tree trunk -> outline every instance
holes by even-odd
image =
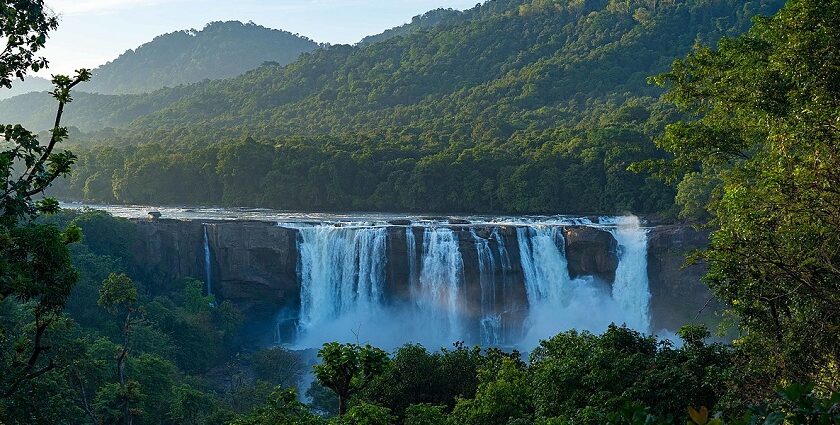
[[[347,395],[343,394],[338,394],[339,400],[339,416],[342,416],[346,414],[347,410]]]

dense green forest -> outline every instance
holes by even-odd
[[[614,101],[612,92],[583,109],[552,125],[511,132],[504,142],[477,134],[461,140],[458,115],[429,115],[429,126],[413,139],[410,124],[403,140],[397,128],[301,135],[276,107],[261,134],[247,123],[218,130],[235,134],[208,143],[189,123],[165,123],[177,116],[177,109],[163,109],[122,129],[86,136],[61,125],[62,111],[76,106],[70,92],[92,77],[89,71],[54,78],[54,129],[39,135],[19,125],[4,125],[0,149],[0,404],[0,424],[262,424],[405,425],[694,424],[840,424],[840,162],[840,0],[789,0],[777,14],[755,19],[749,32],[692,49],[652,79],[660,88]],[[501,152],[512,140],[533,151],[515,166],[542,172],[539,154],[563,153],[565,135],[576,135],[581,157],[596,156],[598,133],[611,155],[622,155],[633,170],[675,185],[679,206],[713,230],[710,247],[696,256],[709,264],[706,281],[726,308],[739,337],[729,344],[708,343],[709,330],[693,324],[681,328],[677,344],[613,325],[602,336],[571,330],[543,341],[526,356],[493,348],[403,346],[390,353],[369,345],[328,343],[318,350],[315,366],[307,367],[314,353],[254,346],[242,325],[245,318],[231,303],[204,294],[200,280],[167,281],[134,266],[129,253],[136,224],[95,211],[61,212],[55,199],[41,196],[54,185],[89,173],[82,186],[94,191],[124,177],[111,167],[121,163],[127,173],[146,167],[146,182],[168,172],[201,188],[225,183],[228,197],[245,188],[250,168],[271,164],[292,145],[318,160],[320,152],[332,150],[363,165],[367,146],[386,146],[398,139],[391,161],[430,148],[430,158],[455,150],[458,161],[495,146]],[[46,65],[39,52],[58,23],[39,0],[12,0],[1,5],[0,33],[8,42],[0,57],[0,86],[12,86],[16,77]],[[572,16],[569,11],[599,5],[561,28],[631,4],[533,0],[518,5],[494,0],[469,13],[466,23],[440,25],[363,48],[343,48],[349,55],[411,43],[412,37],[446,37],[444,31],[481,27],[523,16]],[[263,74],[287,74],[335,54],[323,49],[285,68],[269,66],[225,83],[201,83],[184,91],[243,87]],[[663,152],[617,143],[634,128]],[[677,4],[657,2],[633,9],[634,23]],[[471,121],[490,132],[504,131],[481,110]],[[204,176],[174,172],[191,161],[204,161]],[[201,122],[206,133],[228,118],[208,113]],[[76,149],[95,142],[100,153],[63,151],[73,138]],[[159,120],[160,132],[143,136],[143,127]],[[169,196],[163,187],[150,189],[142,196]],[[296,389],[311,369],[316,383]],[[190,105],[198,99],[189,93],[174,104]],[[273,178],[303,176],[287,170],[277,170]],[[540,176],[548,188],[563,175]],[[725,3],[689,2],[697,10]],[[634,203],[639,193],[615,191]],[[577,50],[586,58],[601,45]],[[256,186],[244,197],[264,196]],[[325,120],[342,115],[325,109]],[[91,179],[101,169],[114,174]],[[490,110],[510,123],[513,116]],[[290,125],[286,135],[275,122]],[[168,160],[169,168],[150,167]],[[448,131],[453,139],[436,139]]]
[[[532,2],[494,0],[462,13],[439,11],[416,21],[441,21],[380,42],[325,48],[305,55],[288,66],[266,65],[232,80],[214,81],[137,96],[79,96],[67,113],[68,123],[88,132],[106,126],[115,126],[78,137],[79,164],[69,184],[55,188],[55,196],[106,202],[247,205],[293,209],[589,213],[673,213],[673,191],[660,182],[625,171],[630,163],[659,154],[650,139],[675,117],[675,110],[657,99],[662,90],[647,83],[647,77],[666,70],[672,59],[689,52],[695,43],[713,43],[721,37],[745,32],[753,15],[774,13],[781,0],[653,3],[616,1]],[[37,128],[51,126],[48,103],[42,107],[19,100],[0,103],[0,114]],[[28,117],[14,111],[36,111]]]

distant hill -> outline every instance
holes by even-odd
[[[658,95],[659,91],[645,82],[648,76],[666,70],[672,60],[687,53],[695,43],[713,43],[722,36],[739,34],[749,27],[753,15],[774,13],[784,1],[778,0],[690,0],[674,2],[639,0],[592,0],[584,2],[553,0],[492,0],[467,11],[432,11],[402,29],[393,29],[402,37],[380,35],[356,46],[335,46],[311,52],[285,67],[267,64],[233,79],[195,84],[177,91],[183,98],[173,95],[173,89],[160,90],[154,99],[124,97],[119,100],[92,96],[76,101],[67,111],[68,123],[88,132],[102,127],[101,113],[121,117],[109,125],[123,125],[142,117],[134,127],[149,125],[181,131],[184,126],[256,128],[269,134],[308,134],[376,127],[383,125],[457,130],[457,134],[471,134],[474,124],[508,135],[522,127],[546,128],[574,115],[586,101]],[[32,110],[18,107],[16,102],[0,101],[0,116],[41,129],[49,127],[49,121],[34,120]],[[53,109],[49,98],[25,100],[28,107]],[[136,106],[147,102],[164,108],[151,114]],[[219,24],[207,27],[249,27],[238,23]],[[426,20],[451,22],[423,27]],[[172,39],[196,38],[184,32]],[[111,86],[108,82],[92,82],[87,91],[96,85]],[[100,72],[93,81],[109,78]]]
[[[206,79],[221,79],[237,76],[268,61],[283,65],[294,61],[302,53],[316,49],[318,44],[304,37],[284,31],[266,28],[255,24],[231,21],[210,23],[201,30],[179,31],[159,36],[135,49],[127,51],[114,60],[95,69],[92,80],[79,88],[84,91],[106,94],[146,93],[165,87],[170,87],[197,82]]]
[[[115,59],[93,70],[92,80],[79,86],[76,91],[103,94],[138,94],[151,92],[166,87],[173,87],[197,82],[207,79],[213,80],[234,77],[259,66],[265,62],[284,65],[296,60],[301,54],[319,48],[318,44],[304,37],[284,31],[266,28],[255,24],[231,21],[209,23],[201,30],[184,30],[161,35],[135,49],[126,51]],[[29,77],[24,81],[13,85],[12,89],[0,89],[0,100],[28,93],[45,91],[51,89],[51,82],[39,77]]]
[[[9,98],[23,94],[33,92],[37,92],[49,90],[53,87],[49,80],[40,77],[32,76],[28,76],[24,81],[16,80],[11,89],[0,87],[0,100]]]

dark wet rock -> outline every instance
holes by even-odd
[[[573,279],[580,276],[594,276],[608,283],[614,282],[616,269],[618,265],[617,242],[610,232],[597,228],[581,226],[572,226],[564,228],[565,251],[570,275]]]

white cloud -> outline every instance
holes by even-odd
[[[171,3],[185,0],[47,0],[47,4],[54,12],[64,15],[99,14],[108,13],[137,7],[148,6],[164,3]]]

